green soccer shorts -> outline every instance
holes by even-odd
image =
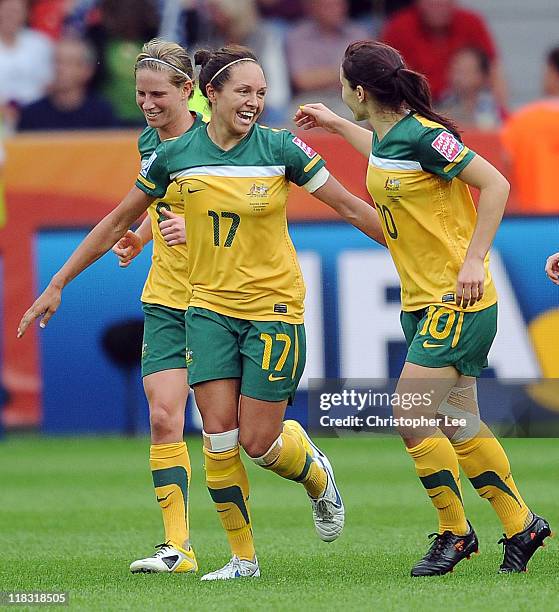
[[[207,309],[190,306],[185,316],[188,340],[187,351],[188,378],[191,386],[207,381],[230,378],[241,378],[241,394],[259,400],[274,401],[292,400],[304,369],[306,357],[306,338],[303,324],[291,324],[278,321],[261,321],[245,320],[219,314]]]
[[[160,305],[143,303],[142,308],[144,315],[144,330],[141,361],[142,377],[165,370],[186,368],[186,336],[184,315],[186,311]]]
[[[406,361],[422,366],[434,368],[453,366],[462,374],[468,376],[479,377],[483,369],[488,365],[487,356],[497,331],[497,303],[485,309],[474,312],[456,311],[443,306],[432,305],[422,310],[411,312],[401,312],[400,318],[408,349]]]

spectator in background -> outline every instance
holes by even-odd
[[[5,112],[4,119],[9,121],[7,113],[10,103],[17,106],[33,102],[44,95],[47,87],[52,79],[52,45],[49,39],[43,34],[27,28],[27,0],[0,0],[0,106],[4,107]]]
[[[5,198],[4,185],[4,176],[5,154],[4,146],[3,141],[3,126],[2,117],[0,114],[0,229],[2,229],[6,222]],[[0,399],[0,408],[2,403]],[[1,429],[1,423],[0,425],[0,431]],[[0,394],[1,396],[1,389]]]
[[[56,40],[65,35],[72,34],[83,34],[93,15],[99,0],[35,0],[31,3],[29,20],[32,27],[46,34],[52,39]]]
[[[292,22],[301,18],[304,16],[303,4],[303,0],[257,0],[259,11],[262,16],[267,19],[277,19],[288,22]]]
[[[488,28],[480,15],[462,8],[453,0],[416,0],[413,5],[400,11],[388,20],[380,35],[380,39],[399,50],[410,68],[425,75],[429,81],[434,101],[439,103],[449,85],[449,64],[456,52],[465,47],[473,47],[483,50],[490,60],[491,88],[500,106],[506,107],[506,89],[501,67],[497,59],[496,47]]]
[[[63,129],[98,129],[115,127],[116,123],[110,103],[97,94],[89,92],[89,85],[93,77],[96,65],[96,57],[93,47],[84,40],[76,38],[63,38],[55,46],[55,77],[47,96],[22,109],[18,129],[21,131]]]
[[[160,17],[160,23],[158,36],[164,40],[173,41],[183,45],[194,46],[199,39],[200,33],[200,0],[157,0],[157,4]]]
[[[559,45],[547,53],[543,77],[543,98],[527,105],[512,114],[505,123],[502,132],[502,142],[509,159],[512,183],[519,208],[516,212],[552,214],[559,212],[559,196],[557,190],[557,177],[559,166]]]
[[[296,106],[320,100],[338,114],[348,117],[348,110],[341,100],[340,69],[340,61],[349,43],[368,38],[368,32],[363,28],[352,23],[348,17],[348,0],[304,0],[304,6],[307,18],[289,31],[286,38],[286,48],[290,77],[295,94],[293,102]]]
[[[449,70],[449,88],[438,109],[442,114],[450,117],[457,123],[460,128],[472,128],[484,130],[494,129],[500,125],[503,117],[503,112],[499,107],[491,91],[489,58],[483,50],[473,47],[466,47],[457,51],[451,60]]]
[[[284,49],[284,40],[280,30],[260,18],[255,0],[206,0],[206,18],[205,31],[201,39],[203,45],[215,49],[230,44],[237,44],[250,48],[259,59],[266,76],[267,85],[266,106],[261,122],[273,125],[283,125],[288,118],[287,112],[291,94],[287,66]]]
[[[54,40],[58,39],[62,33],[65,18],[69,9],[69,6],[74,0],[36,0],[30,4],[29,19],[29,23],[32,28],[43,33]]]
[[[304,0],[257,0],[260,13],[264,18],[277,19],[287,22],[291,22],[301,19],[305,17]],[[373,6],[380,4],[375,0],[348,0],[349,13],[353,18],[370,17]],[[396,0],[391,0],[391,4]]]
[[[111,104],[116,118],[122,126],[140,126],[145,124],[145,118],[137,106],[134,95],[135,85],[133,70],[136,56],[141,52],[144,41],[154,38],[157,34],[159,23],[155,2],[151,0],[101,0],[99,5],[100,15],[100,22],[88,29],[87,35],[94,42],[101,65],[96,81]]]

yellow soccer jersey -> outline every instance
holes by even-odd
[[[184,206],[182,196],[177,186],[174,182],[169,187],[163,198],[155,201],[148,209],[148,214],[150,218],[153,238],[153,246],[151,266],[143,290],[141,298],[142,302],[161,305],[177,309],[186,310],[191,296],[191,289],[188,279],[188,256],[187,245],[176,245],[171,247],[167,245],[159,229],[159,223],[167,218],[160,212],[163,207],[178,215],[184,215]],[[147,126],[141,134],[138,141],[138,147],[143,167],[147,164],[150,157],[161,142],[156,129]],[[203,124],[202,116],[197,114],[192,130]]]
[[[214,144],[203,127],[160,145],[138,178],[136,185],[150,195],[158,197],[173,180],[178,184],[184,200],[189,256],[189,278],[193,291],[190,305],[209,309],[218,313],[242,319],[299,323],[303,321],[305,287],[295,251],[287,229],[286,205],[290,181],[313,191],[322,185],[328,177],[324,162],[316,152],[287,130],[275,130],[255,125],[247,136],[231,150],[225,152]]]
[[[402,310],[415,311],[432,304],[443,305],[456,310],[464,310],[455,304],[457,278],[466,254],[474,229],[477,215],[468,186],[455,177],[476,155],[442,126],[411,112],[393,127],[380,142],[374,133],[367,175],[367,188],[375,203],[382,225],[384,234],[400,278]],[[475,311],[489,307],[496,302],[497,296],[489,270],[489,256],[485,261],[486,276],[483,299],[466,310]]]

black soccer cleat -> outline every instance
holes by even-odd
[[[469,559],[471,554],[478,553],[478,540],[474,530],[468,520],[470,530],[468,534],[464,535],[456,535],[449,531],[445,531],[441,534],[435,533],[428,536],[435,537],[426,555],[411,569],[411,577],[428,576],[440,576],[452,571],[456,564],[465,558]]]
[[[527,571],[527,564],[538,548],[545,545],[544,540],[551,535],[551,530],[548,522],[543,518],[534,514],[533,519],[526,529],[509,538],[503,537],[498,543],[503,543],[504,555],[503,561],[499,569],[499,573],[515,573]]]

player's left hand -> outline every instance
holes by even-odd
[[[550,256],[549,256],[546,262],[545,270],[548,277],[554,284],[559,285],[559,253],[556,253]]]
[[[61,300],[61,289],[60,289],[49,284],[43,292],[25,313],[22,318],[18,327],[17,334],[18,339],[22,337],[30,324],[36,319],[41,317],[40,326],[43,329],[59,307]]]
[[[479,258],[466,258],[458,275],[456,293],[456,304],[463,308],[474,305],[478,301],[482,299],[484,291],[485,271],[484,260]]]
[[[183,216],[173,213],[165,208],[161,208],[161,212],[166,218],[166,220],[159,223],[160,231],[168,246],[173,246],[182,244],[186,244],[185,220]]]

